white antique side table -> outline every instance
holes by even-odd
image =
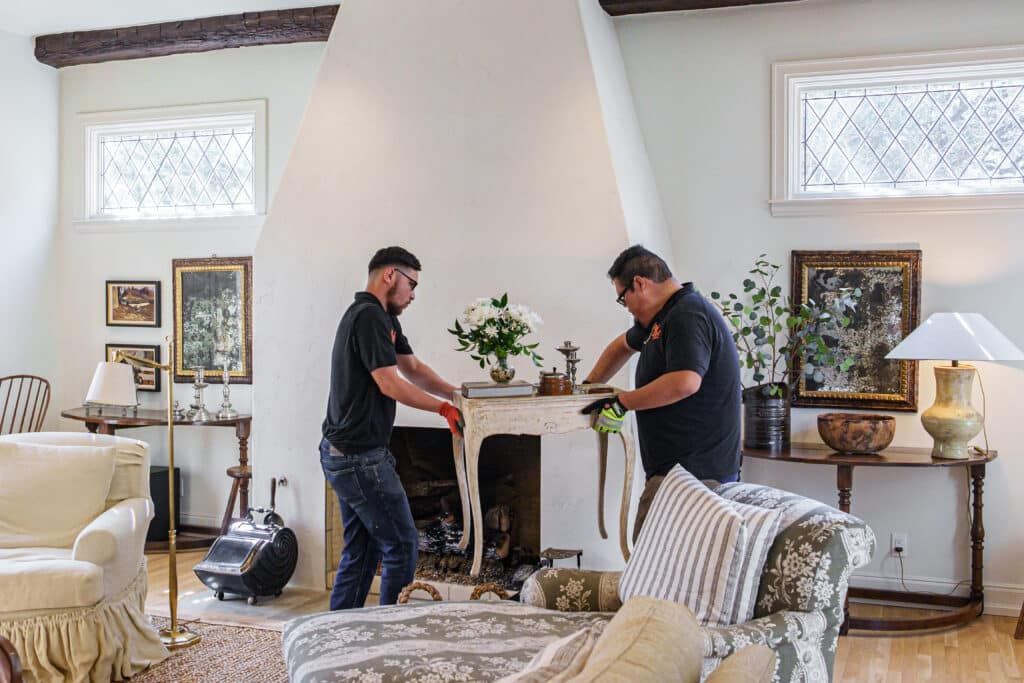
[[[603,395],[599,393],[561,396],[537,396],[502,398],[466,398],[458,394],[454,401],[465,419],[464,436],[453,438],[454,458],[463,511],[463,532],[459,547],[464,550],[468,547],[470,516],[473,523],[474,548],[471,575],[477,576],[481,569],[483,545],[483,525],[478,478],[480,447],[485,438],[497,434],[529,435],[561,434],[592,428],[594,415],[583,415],[580,410]],[[635,454],[631,422],[628,418],[620,435],[624,447],[625,467],[619,519],[619,541],[624,560],[630,553],[627,543],[627,527]],[[604,492],[607,466],[608,434],[598,434],[599,456],[598,525],[602,538],[608,538],[604,523]]]

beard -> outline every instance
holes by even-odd
[[[386,297],[386,310],[390,315],[399,316],[409,304],[401,305],[397,302],[397,296],[398,284],[397,282],[389,288]]]

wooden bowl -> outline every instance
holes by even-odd
[[[818,416],[818,431],[826,445],[841,453],[875,453],[884,449],[892,442],[895,431],[895,418],[887,415],[843,413],[825,413]]]

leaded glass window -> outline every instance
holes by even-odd
[[[85,219],[89,221],[123,221],[134,219],[180,219],[254,216],[264,211],[265,159],[264,147],[265,105],[261,101],[81,115],[86,131]]]
[[[908,84],[866,88],[805,90],[802,94],[801,191],[810,193],[927,194],[1024,189],[1024,78]]]
[[[1024,45],[993,48],[777,63],[773,65],[772,213],[776,215],[808,215],[837,212],[911,211],[1024,208]]]

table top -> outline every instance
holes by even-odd
[[[601,385],[585,392],[578,390],[572,394],[550,395],[542,395],[535,392],[531,395],[517,396],[495,396],[467,398],[460,393],[456,393],[454,398],[460,403],[489,404],[494,405],[524,403],[548,403],[555,404],[569,402],[576,402],[587,403],[603,397],[614,396],[623,390],[607,385]]]
[[[932,458],[930,448],[908,448],[896,447],[888,448],[876,454],[841,454],[823,444],[792,444],[788,449],[778,450],[742,448],[742,456],[759,459],[827,465],[836,465],[890,467],[963,467],[988,463],[997,458],[999,452],[991,450],[986,454],[977,454],[963,460],[941,459]]]
[[[125,427],[160,426],[167,424],[167,410],[139,409],[136,413],[129,410],[127,415],[122,415],[120,408],[105,408],[103,414],[98,414],[98,409],[91,408],[87,410],[83,407],[78,407],[61,411],[61,417],[88,422]],[[252,415],[241,415],[228,419],[221,419],[214,417],[206,422],[197,422],[185,419],[173,421],[175,425],[216,426],[234,426],[239,423],[251,421]]]

